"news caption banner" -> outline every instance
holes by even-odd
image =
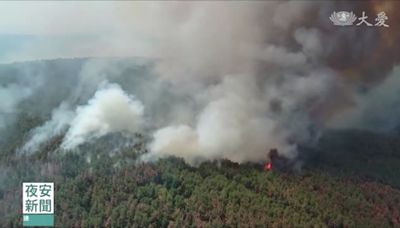
[[[24,182],[22,194],[23,194],[22,200],[23,224],[24,227],[31,226],[54,226],[54,182]]]

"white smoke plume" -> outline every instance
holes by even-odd
[[[144,112],[144,108],[141,102],[137,100],[134,96],[126,94],[118,84],[105,84],[96,92],[93,98],[89,100],[87,105],[83,106],[79,106],[76,110],[76,115],[72,121],[63,141],[61,147],[65,149],[72,149],[88,140],[101,137],[109,133],[126,131],[133,133],[139,130],[142,123],[142,117]]]
[[[32,130],[30,139],[25,144],[19,151],[21,153],[31,153],[37,151],[42,144],[53,137],[58,135],[65,134],[61,147],[67,150],[73,149],[83,143],[114,132],[126,132],[135,133],[142,127],[143,123],[142,117],[144,112],[144,108],[141,102],[133,96],[128,94],[122,90],[120,86],[116,84],[111,84],[107,82],[103,82],[94,95],[85,105],[78,106],[75,112],[71,110],[68,104],[63,103],[57,108],[53,110],[50,120],[46,122],[42,125]]]
[[[279,148],[281,154],[289,158],[294,158],[297,154],[296,143],[309,141],[313,137],[308,128],[313,125],[305,109],[310,101],[317,105],[317,101],[311,101],[329,90],[329,86],[332,75],[325,75],[322,71],[309,76],[291,79],[288,83],[278,90],[272,87],[263,93],[257,93],[257,85],[247,78],[237,77],[227,77],[220,86],[210,89],[209,93],[215,95],[199,115],[194,127],[186,125],[173,125],[160,129],[154,133],[154,140],[150,146],[150,153],[145,155],[142,159],[149,160],[174,155],[183,158],[192,165],[208,159],[229,159],[236,162],[242,162],[251,161],[255,162],[266,159],[268,149]],[[272,102],[280,102],[275,108]],[[323,96],[317,99],[324,100]]]
[[[68,126],[68,125],[75,115],[73,111],[69,109],[68,105],[66,103],[62,103],[59,107],[53,110],[50,120],[46,122],[42,125],[34,129],[31,133],[32,136],[30,138],[24,145],[18,153],[31,153],[37,151],[42,144],[53,137],[58,135],[64,133]]]

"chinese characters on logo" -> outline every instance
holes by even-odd
[[[24,192],[25,196],[24,202],[25,206],[24,209],[26,213],[52,213],[52,201],[53,203],[52,197],[50,194],[53,190],[53,184],[51,183],[41,183],[43,184],[35,183],[28,183],[28,184],[24,186],[25,194]]]
[[[366,15],[365,11],[363,11],[361,17],[357,17],[353,12],[341,11],[339,12],[333,12],[329,18],[333,23],[334,25],[343,26],[349,26],[353,25],[356,20],[358,20],[358,23],[356,23],[356,26],[363,26],[361,25],[368,26],[385,27],[389,27],[389,25],[385,23],[389,18],[387,17],[385,12],[382,12],[378,13],[376,18],[375,19],[375,24],[367,19],[370,18]]]
[[[48,182],[40,183],[23,183],[23,201],[22,205],[23,217],[24,226],[29,226],[35,224],[39,224],[36,222],[40,222],[47,221],[46,226],[53,224],[54,220],[54,183],[46,183]]]

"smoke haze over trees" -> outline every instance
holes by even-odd
[[[44,2],[26,3],[0,2],[0,151],[0,220],[17,227],[19,221],[10,202],[17,200],[13,195],[22,181],[35,180],[40,176],[60,184],[56,211],[60,220],[71,226],[129,226],[208,225],[213,226],[250,224],[252,214],[258,218],[256,225],[286,226],[318,224],[329,226],[398,226],[400,222],[398,167],[399,163],[400,95],[400,15],[396,10],[400,5],[397,1],[323,1],[121,2]],[[328,19],[334,11],[353,11],[358,17],[365,10],[371,23],[382,10],[387,14],[390,27],[336,26]],[[261,172],[260,164],[268,159],[267,152],[276,147],[279,155],[293,162],[296,175]],[[294,220],[274,220],[290,214],[294,216]],[[72,192],[76,195],[72,198],[65,197]],[[340,201],[345,203],[330,207]],[[105,207],[106,202],[114,207]]]
[[[52,137],[65,133],[62,148],[71,149],[85,142],[110,133],[142,133],[152,138],[148,154],[143,157],[145,161],[173,155],[181,157],[193,164],[206,160],[225,159],[240,162],[264,160],[266,149],[278,147],[280,154],[289,158],[296,158],[300,144],[313,144],[326,127],[341,128],[348,126],[383,131],[394,130],[398,123],[394,114],[397,110],[388,111],[387,106],[393,108],[396,103],[396,92],[400,85],[393,79],[399,74],[397,70],[399,33],[395,22],[398,15],[391,7],[396,6],[397,2],[339,2],[335,3],[303,1],[268,2],[211,3],[203,2],[179,3],[115,3],[107,12],[110,21],[99,27],[115,31],[107,40],[110,44],[102,46],[105,55],[107,49],[120,50],[116,47],[122,44],[128,48],[140,46],[143,53],[132,51],[131,56],[140,55],[149,57],[125,60],[118,58],[107,58],[82,61],[72,60],[66,64],[76,65],[69,69],[65,66],[40,62],[32,63],[18,63],[3,67],[1,97],[5,102],[0,113],[0,125],[5,135],[13,125],[13,119],[19,112],[28,110],[22,105],[30,103],[42,118],[42,125],[35,127],[25,139],[25,145],[18,149],[17,153],[33,153],[40,145]],[[393,23],[389,28],[341,27],[333,26],[329,20],[330,10],[338,8],[356,12],[367,11],[371,18],[379,11],[385,11]],[[88,21],[79,27],[72,20],[63,32],[51,24],[43,31],[44,22],[39,21],[37,27],[20,27],[37,35],[53,35],[62,36],[66,33],[80,34],[92,21]],[[121,102],[107,104],[106,97],[101,97],[108,83],[121,95]],[[81,9],[92,19],[99,17],[82,3]],[[34,10],[47,10],[57,5],[41,3]],[[84,115],[96,116],[97,120],[85,119]],[[60,43],[61,54],[68,47]],[[369,119],[379,122],[378,126],[371,125]],[[98,9],[105,10],[105,5],[99,3]],[[67,15],[59,15],[54,21],[60,20]],[[87,55],[98,55],[87,49]],[[75,9],[70,5],[64,12]],[[139,36],[147,42],[138,42]],[[86,30],[94,34],[100,31]],[[131,38],[132,43],[126,43]]]

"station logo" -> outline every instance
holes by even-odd
[[[341,11],[338,12],[334,11],[330,16],[329,18],[335,26],[353,26],[355,22],[359,22],[354,25],[357,26],[368,26],[385,27],[389,27],[389,25],[385,22],[389,19],[385,12],[381,12],[377,14],[375,19],[373,21],[368,19],[370,17],[366,15],[365,11],[363,11],[361,16],[357,17],[353,12]]]
[[[50,182],[23,182],[22,196],[23,226],[54,226],[54,183]]]

